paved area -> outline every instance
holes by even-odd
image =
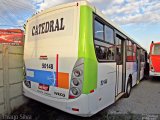
[[[141,81],[139,85],[135,86],[132,90],[130,97],[126,99],[127,98],[123,98],[118,101],[112,106],[108,109],[108,112],[111,113],[117,113],[124,114],[128,113],[139,114],[160,114],[160,78],[155,78],[152,80],[145,80]]]
[[[160,77],[155,80],[145,80],[141,81],[139,85],[135,86],[132,90],[131,95],[129,98],[123,98],[118,101],[109,107],[105,109],[93,116],[89,118],[85,118],[79,117],[72,115],[66,113],[48,106],[32,100],[29,104],[23,106],[13,112],[12,115],[21,115],[19,114],[31,115],[33,120],[81,120],[85,119],[90,120],[138,120],[160,120]],[[159,115],[155,115],[155,114],[159,114]]]

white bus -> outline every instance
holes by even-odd
[[[24,95],[28,97],[46,104],[55,108],[59,109],[68,113],[86,117],[91,116],[103,109],[112,104],[120,98],[124,96],[129,97],[132,87],[136,85],[144,76],[145,56],[146,51],[143,48],[127,35],[117,26],[112,22],[103,16],[96,8],[85,1],[80,1],[57,6],[49,9],[37,14],[27,21],[26,28],[26,32],[24,52],[24,57],[26,73],[26,79],[23,84]]]

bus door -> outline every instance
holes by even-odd
[[[116,79],[117,77],[116,82],[116,96],[117,96],[125,90],[123,89],[125,84],[124,84],[125,82],[123,78],[124,78],[123,74],[125,70],[124,64],[122,63],[125,63],[125,53],[124,55],[125,51],[125,39],[124,39],[120,36],[117,34],[116,37],[116,64],[117,62],[116,67]]]
[[[141,56],[140,57],[141,54],[141,49],[139,48],[137,48],[137,58],[136,56],[137,60],[136,59],[137,63],[137,83],[139,83],[140,79],[141,64],[140,58]]]

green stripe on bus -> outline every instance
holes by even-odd
[[[97,65],[98,65],[95,53],[94,45],[93,40],[93,10],[88,6],[81,6],[80,9],[80,27],[79,40],[78,53],[78,57],[80,58],[84,58],[84,77],[82,93],[85,94],[89,94],[91,90],[95,90],[97,87]]]

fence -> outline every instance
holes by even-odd
[[[24,78],[23,73],[23,47],[21,46],[14,46],[4,45],[0,45],[0,114],[9,114],[10,112],[24,103],[27,102],[27,99],[23,97],[22,92],[22,82]]]

